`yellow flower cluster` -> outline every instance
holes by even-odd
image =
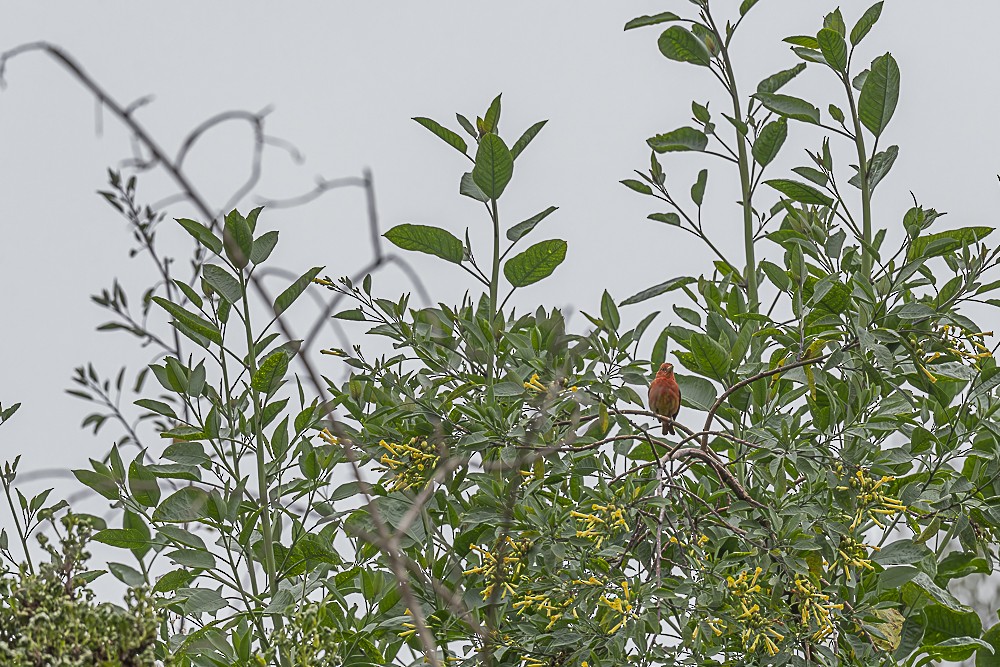
[[[540,393],[545,393],[552,387],[560,388],[565,386],[565,381],[561,383],[552,383],[552,385],[548,386],[541,382],[538,373],[534,373],[528,381],[523,383],[524,388]],[[576,386],[571,386],[567,389],[572,392],[576,392],[579,388]]]
[[[742,628],[741,637],[744,649],[749,653],[753,653],[762,647],[771,656],[776,655],[780,650],[776,642],[784,642],[785,636],[773,627],[776,623],[764,614],[760,602],[767,603],[770,593],[764,590],[758,581],[763,569],[757,567],[751,575],[745,569],[737,577],[727,576],[727,583],[730,593],[736,600],[736,609],[741,612],[734,618]]]
[[[800,622],[804,630],[816,628],[811,637],[812,641],[819,642],[833,632],[835,628],[831,614],[834,610],[843,610],[843,603],[831,603],[829,595],[822,593],[814,583],[802,575],[796,574],[794,581],[794,593],[798,601],[801,612]]]
[[[440,458],[437,448],[425,440],[418,443],[418,439],[414,437],[407,443],[399,444],[380,441],[380,446],[387,450],[389,454],[383,454],[379,461],[385,466],[384,470],[391,470],[394,474],[393,482],[389,491],[396,491],[411,488],[421,489],[425,486],[432,476]]]
[[[849,536],[844,536],[841,541],[839,552],[841,559],[839,563],[843,569],[846,577],[849,581],[852,575],[851,568],[860,569],[866,569],[872,571],[875,569],[871,562],[868,549],[879,550],[879,548],[868,545],[856,540]]]
[[[600,602],[607,606],[609,609],[618,615],[614,618],[618,621],[608,630],[608,634],[614,634],[619,630],[629,621],[637,618],[637,614],[634,608],[633,601],[633,597],[627,580],[623,580],[620,586],[621,591],[615,593],[609,598],[607,594],[600,597]]]
[[[849,480],[849,486],[838,486],[837,489],[843,491],[852,490],[856,492],[857,511],[850,527],[850,531],[858,528],[867,517],[883,530],[887,527],[881,520],[907,511],[907,506],[897,499],[887,495],[880,489],[885,485],[894,481],[894,477],[886,476],[876,479],[863,469],[859,469]]]
[[[606,505],[595,503],[590,506],[592,511],[588,513],[577,511],[571,511],[571,516],[583,524],[583,528],[576,531],[576,537],[581,537],[593,540],[598,550],[605,540],[617,534],[630,532],[631,528],[625,518],[625,507],[610,503]]]
[[[517,610],[519,615],[532,611],[540,612],[545,616],[548,622],[543,631],[550,631],[563,616],[566,610],[575,600],[575,596],[571,593],[566,593],[555,589],[541,592],[522,594],[518,600],[513,603],[512,607]],[[573,610],[571,616],[577,618],[576,610]]]
[[[971,332],[960,326],[948,324],[934,325],[931,334],[936,336],[935,347],[944,348],[931,352],[925,351],[922,344],[917,344],[917,352],[921,360],[917,365],[931,382],[937,382],[937,377],[927,369],[926,365],[934,362],[943,357],[952,357],[976,369],[981,360],[991,358],[993,355],[983,342],[985,337],[992,336],[994,332]]]
[[[510,550],[496,549],[492,551],[474,545],[470,548],[480,555],[481,563],[477,566],[467,570],[463,574],[467,575],[478,574],[482,575],[486,583],[481,596],[485,601],[492,596],[499,585],[501,600],[509,593],[515,599],[518,594],[516,589],[527,565],[527,555],[531,545],[527,539],[516,542],[507,535],[503,545]]]

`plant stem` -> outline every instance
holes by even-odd
[[[260,506],[260,522],[262,534],[269,594],[273,597],[277,593],[278,587],[272,529],[269,505],[269,491],[266,472],[263,429],[261,421],[262,407],[259,394],[251,387],[250,392],[252,396],[254,408],[253,423],[258,482],[258,490]],[[248,278],[244,272],[240,271],[244,328],[246,335],[248,371],[251,379],[257,370],[256,356],[247,296]],[[283,628],[283,621],[281,615],[274,615],[273,620],[275,629]],[[261,636],[261,642],[266,645],[266,638]],[[279,659],[282,664],[286,662],[283,657]]]
[[[854,136],[858,159],[862,199],[862,274],[866,279],[870,279],[873,259],[871,251],[872,235],[871,190],[868,169],[868,163],[862,127],[857,109],[854,93],[849,77],[845,75],[843,79],[849,102],[854,129]]]
[[[488,386],[491,400],[496,372],[496,362],[497,342],[495,336],[495,326],[497,315],[497,300],[500,266],[500,228],[497,201],[494,197],[491,201],[490,215],[493,227],[493,252],[491,272],[489,303],[490,331],[491,348],[488,369]]]
[[[752,194],[752,188],[746,136],[737,131],[738,166],[739,166],[743,215],[744,246],[746,267],[744,277],[746,284],[749,312],[757,313],[759,306],[754,240]],[[742,121],[742,113],[739,94],[734,73],[726,43],[709,15],[706,15],[720,45],[720,52],[723,59],[725,73],[732,102],[734,118],[738,121]]]
[[[35,571],[28,547],[26,530],[27,526],[23,530],[10,493],[10,484],[5,476],[3,480],[4,491],[8,502],[22,548],[31,574],[34,575]]]

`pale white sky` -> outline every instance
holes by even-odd
[[[426,115],[457,129],[453,114],[480,115],[497,92],[504,94],[501,132],[511,142],[536,119],[550,121],[519,161],[500,211],[507,227],[553,204],[561,207],[534,232],[534,240],[558,236],[569,241],[569,258],[550,280],[524,290],[513,302],[521,308],[541,303],[595,311],[605,287],[619,300],[676,275],[707,271],[710,257],[691,237],[645,218],[659,208],[617,183],[649,163],[645,138],[689,123],[691,98],[725,109],[718,85],[703,69],[667,61],[657,51],[658,28],[622,32],[624,21],[640,14],[692,9],[688,2],[511,1],[491,6],[465,2],[317,2],[276,5],[264,2],[84,3],[64,1],[5,4],[0,11],[0,51],[34,39],[62,45],[120,102],[157,95],[137,116],[171,153],[187,130],[216,111],[274,106],[268,131],[299,146],[308,160],[298,167],[278,150],[268,153],[260,195],[282,198],[306,191],[317,174],[335,178],[373,169],[383,229],[404,222],[441,225],[459,235],[469,225],[475,246],[485,250],[487,221],[477,203],[456,194],[465,159],[409,119]],[[78,427],[89,406],[64,394],[74,367],[91,360],[108,376],[125,362],[137,368],[147,359],[125,334],[97,334],[93,328],[108,318],[87,299],[116,277],[137,291],[151,275],[145,258],[127,259],[130,240],[122,221],[93,191],[105,187],[105,169],[129,154],[128,135],[105,113],[103,137],[95,136],[94,101],[66,72],[36,53],[11,61],[0,97],[0,280],[3,288],[0,403],[24,402],[23,410],[0,431],[0,460],[24,454],[23,469],[79,467],[108,451],[114,432],[111,427],[96,439]],[[962,2],[962,20],[948,20],[944,3],[931,0],[888,0],[883,18],[862,47],[863,62],[890,49],[902,68],[902,99],[884,142],[901,144],[900,159],[877,193],[879,222],[897,230],[912,190],[923,204],[950,212],[946,225],[992,224],[996,216],[998,155],[995,28],[1000,22],[1000,4],[983,0]],[[264,213],[261,225],[282,231],[276,262],[297,271],[322,264],[333,277],[353,272],[369,257],[362,191],[345,189],[298,210]],[[753,12],[734,47],[743,90],[750,92],[761,78],[798,62],[779,37],[815,32],[834,3],[766,0]],[[246,175],[249,136],[244,126],[210,136],[190,158],[190,176],[217,206]],[[706,228],[738,260],[740,221],[733,175],[718,163],[708,184]],[[437,299],[451,302],[475,286],[459,269],[422,255],[411,258]],[[822,108],[842,99],[831,74],[816,66],[787,87],[788,93],[811,98]],[[675,154],[664,160],[669,182],[685,193],[708,157]],[[800,147],[817,148],[817,134],[794,125],[780,164],[808,164]],[[390,296],[407,287],[393,270],[375,278],[376,290]],[[139,185],[152,201],[169,192],[163,178],[146,178]],[[163,241],[183,255],[187,235],[165,226]],[[867,0],[843,5],[849,26],[869,4]],[[669,297],[634,308],[636,316],[655,308],[669,312]],[[58,481],[55,498],[75,491],[76,481]],[[177,205],[170,216],[190,216],[193,211]],[[718,13],[738,3],[718,1]]]

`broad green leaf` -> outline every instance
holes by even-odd
[[[898,146],[893,145],[873,156],[868,166],[869,174],[869,187],[872,192],[878,184],[890,171],[898,155],[899,150]],[[849,180],[850,184],[860,189],[862,185],[860,171]]]
[[[668,28],[659,37],[658,46],[661,53],[668,59],[695,64],[701,66],[709,66],[711,62],[711,54],[703,42],[691,32],[682,26],[676,25]]]
[[[635,179],[624,179],[619,182],[632,190],[641,194],[652,195],[653,191],[649,185]]]
[[[256,223],[260,213],[263,210],[264,206],[259,206],[248,213],[245,219],[251,231],[255,233]]]
[[[935,559],[934,552],[924,545],[915,543],[910,539],[902,539],[889,544],[873,555],[872,560],[885,568],[897,565],[920,565],[926,563],[932,566]]]
[[[739,12],[741,17],[747,14],[753,6],[755,6],[759,0],[743,0],[739,8]]]
[[[815,168],[806,166],[800,166],[792,169],[793,172],[799,175],[817,185],[824,187],[828,184],[829,178],[825,173]]]
[[[772,179],[764,182],[790,199],[797,202],[816,205],[829,206],[833,205],[833,200],[816,189],[809,185],[796,181],[785,179]]]
[[[602,296],[601,305],[601,314],[602,320],[610,331],[617,331],[620,324],[620,317],[618,309],[610,293],[605,290]]]
[[[473,179],[472,172],[466,172],[461,176],[459,192],[461,195],[466,196],[481,202],[488,202],[489,198],[478,186]]]
[[[689,284],[697,282],[695,278],[686,276],[674,278],[644,290],[622,301],[618,306],[623,306],[632,305],[681,288]]]
[[[499,121],[501,112],[501,100],[502,94],[496,96],[490,105],[482,121],[487,132],[497,134],[498,132]]]
[[[675,376],[681,391],[681,401],[683,406],[690,407],[702,411],[708,411],[717,399],[717,391],[715,386],[712,382],[696,375],[685,374]]]
[[[250,256],[251,262],[255,265],[259,265],[267,260],[277,243],[279,236],[277,231],[272,230],[267,232],[254,240]]]
[[[780,71],[768,77],[760,82],[757,87],[756,93],[771,94],[776,92],[799,74],[806,69],[807,65],[804,63],[800,63],[792,68]]]
[[[812,36],[802,35],[797,35],[784,38],[782,41],[789,44],[800,47],[815,50],[819,50],[819,44],[816,38]]]
[[[136,502],[146,507],[155,507],[158,503],[161,495],[156,476],[139,462],[133,461],[130,465],[128,472],[128,486]]]
[[[766,166],[772,162],[780,150],[787,137],[787,121],[784,117],[766,124],[760,132],[752,147],[752,154],[756,162],[762,166]]]
[[[362,309],[358,308],[354,308],[339,312],[333,315],[332,318],[348,321],[367,321],[367,317]]]
[[[403,517],[411,507],[411,503],[401,498],[393,497],[377,497],[372,500],[382,520],[393,530],[400,525]],[[367,507],[362,507],[351,514],[344,522],[344,530],[350,535],[364,539],[370,536],[378,536],[378,531]],[[411,544],[424,542],[427,536],[423,521],[418,520],[410,523],[405,534]],[[407,546],[405,539],[403,546]]]
[[[286,311],[299,297],[320,272],[323,267],[314,267],[301,276],[280,294],[274,301],[273,308],[276,315],[280,315]]]
[[[207,516],[208,506],[211,501],[209,494],[200,488],[189,486],[180,489],[165,499],[154,511],[152,517],[154,521],[172,523],[185,523],[199,520]]]
[[[680,16],[672,12],[665,12],[654,15],[646,15],[635,18],[626,23],[624,30],[628,30],[643,27],[682,20]]]
[[[225,222],[223,240],[225,251],[233,265],[240,269],[244,268],[247,264],[252,250],[253,240],[252,232],[247,220],[234,208],[230,213],[226,215]]]
[[[243,294],[239,281],[223,268],[214,264],[205,264],[202,268],[202,274],[206,282],[225,300],[231,304],[237,304],[241,302]]]
[[[115,501],[119,500],[119,490],[113,478],[91,470],[80,469],[72,471],[75,477],[83,484],[109,500]]]
[[[460,152],[466,156],[468,147],[466,141],[456,133],[433,120],[429,118],[421,117],[414,117],[413,120],[417,122]]]
[[[223,241],[206,227],[200,223],[189,219],[176,219],[176,221],[200,243],[217,255],[221,255],[223,248]]]
[[[878,20],[881,14],[884,3],[880,0],[869,8],[862,16],[852,29],[850,36],[851,45],[858,45],[869,32]]]
[[[218,591],[200,588],[182,588],[177,590],[177,598],[184,598],[183,606],[185,614],[195,615],[199,615],[204,613],[213,614],[227,607],[229,603],[226,600]]]
[[[508,240],[515,242],[532,231],[536,225],[549,215],[559,208],[551,205],[550,207],[526,220],[519,223],[507,230],[506,235]]]
[[[474,182],[490,199],[498,199],[512,178],[513,166],[513,156],[498,134],[488,133],[481,138],[475,160],[475,166],[472,172]]]
[[[1000,623],[991,626],[982,636],[982,639],[992,647],[994,651],[978,651],[976,655],[975,667],[1000,667]]]
[[[128,549],[139,549],[147,546],[149,541],[147,536],[143,531],[133,528],[123,528],[121,529],[109,528],[94,533],[91,539],[98,542],[112,546]]]
[[[510,152],[512,159],[516,159],[545,125],[548,120],[544,120],[535,123],[524,132],[518,139],[511,148]]]
[[[833,31],[837,34],[842,37],[846,36],[846,25],[842,13],[838,7],[824,17],[824,29],[829,29]]]
[[[887,53],[873,61],[868,75],[864,82],[859,98],[858,109],[860,120],[873,135],[880,136],[892,117],[898,101],[900,82],[900,72],[897,64],[891,54]]]
[[[918,599],[924,595],[928,596],[937,603],[950,610],[964,614],[973,611],[948,591],[936,585],[927,573],[921,572],[903,587],[904,595],[914,596]]]
[[[848,60],[848,48],[844,37],[838,32],[829,28],[824,28],[817,34],[817,40],[824,58],[831,67],[838,72],[842,72],[846,71]]]
[[[691,337],[690,346],[691,351],[699,368],[712,378],[720,381],[724,380],[730,368],[730,359],[728,353],[722,345],[708,335],[698,332]]]
[[[647,140],[647,144],[655,151],[659,153],[679,151],[704,151],[708,144],[708,137],[700,130],[689,127],[683,127],[664,134],[657,135]]]
[[[206,550],[207,547],[203,539],[197,535],[180,527],[168,524],[157,527],[157,543],[166,546],[172,546],[178,544],[197,549]]]
[[[703,202],[706,186],[707,188],[708,173],[708,169],[702,169],[699,173],[696,181],[691,190],[692,201],[700,208]]]
[[[918,258],[928,258],[942,255],[983,240],[994,231],[994,228],[983,226],[961,228],[928,235],[922,235],[912,241],[908,253],[908,260],[912,261]]]
[[[819,109],[807,101],[794,97],[780,94],[766,93],[757,93],[753,96],[760,101],[767,109],[781,116],[813,124],[820,124],[820,114]]]
[[[433,255],[454,263],[461,263],[464,256],[462,241],[446,230],[437,227],[404,223],[389,230],[384,235],[389,241],[402,249],[421,252]]]
[[[145,408],[150,411],[175,420],[177,416],[172,406],[163,402],[152,399],[139,399],[134,402],[135,405]]]
[[[125,564],[114,562],[108,562],[108,570],[120,581],[130,587],[135,588],[145,585],[146,581],[141,572]]]
[[[681,220],[677,213],[669,212],[671,213],[656,213],[650,214],[647,218],[654,221],[660,222],[674,226],[680,226]]]
[[[565,258],[567,250],[567,242],[556,239],[541,242],[531,246],[523,252],[509,259],[504,266],[504,274],[510,284],[515,288],[522,287],[535,283],[550,275]]]
[[[259,392],[270,393],[280,384],[289,366],[289,355],[285,350],[279,349],[268,355],[261,363],[251,380],[251,387]]]
[[[222,335],[218,328],[212,323],[196,314],[190,312],[182,307],[171,302],[164,298],[157,296],[153,296],[152,300],[174,317],[176,321],[184,325],[197,334],[217,344],[222,345]]]
[[[156,582],[153,587],[153,591],[159,593],[169,592],[181,587],[185,586],[193,579],[194,574],[185,569],[181,568],[166,573],[157,578]]]

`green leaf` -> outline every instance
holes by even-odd
[[[809,185],[796,181],[785,179],[772,179],[764,182],[790,199],[794,201],[806,204],[829,206],[833,205],[833,200],[816,189]]]
[[[251,387],[259,392],[270,393],[279,385],[288,369],[289,361],[289,355],[285,350],[279,349],[268,355],[261,363],[251,380]]]
[[[746,15],[752,7],[757,4],[758,0],[743,0],[740,6],[739,11],[741,17]]]
[[[510,228],[506,233],[507,239],[514,243],[532,231],[536,225],[549,215],[559,208],[551,205],[550,207],[526,220],[519,223]]]
[[[437,227],[405,223],[392,228],[383,235],[395,245],[403,249],[421,252],[433,255],[454,263],[461,263],[464,256],[462,241],[446,230]]]
[[[154,507],[158,504],[161,495],[156,476],[138,461],[134,461],[129,465],[128,476],[128,486],[136,502],[146,507]]]
[[[681,219],[677,213],[669,212],[671,213],[656,213],[650,214],[647,218],[651,220],[675,226],[681,226]]]
[[[842,73],[846,71],[848,60],[848,49],[847,44],[843,36],[838,32],[829,28],[822,28],[817,35],[817,40],[824,57],[828,64],[835,70]]]
[[[927,573],[921,572],[903,587],[904,594],[920,596],[925,594],[942,606],[953,611],[963,613],[972,612],[971,608],[964,604],[948,591],[936,585]]]
[[[413,120],[417,122],[460,152],[466,156],[468,147],[466,142],[461,136],[431,119],[423,117],[414,117]]]
[[[320,272],[323,267],[314,267],[301,276],[278,296],[274,302],[273,308],[276,315],[280,315],[286,311],[299,297]]]
[[[609,330],[613,331],[617,331],[620,324],[620,315],[613,299],[609,293],[605,290],[602,296],[601,305],[601,316],[604,323]]]
[[[194,237],[197,241],[217,255],[221,255],[223,248],[223,244],[222,240],[201,223],[188,219],[175,219],[180,225]]]
[[[683,406],[690,407],[702,411],[708,411],[717,399],[717,391],[715,385],[710,381],[698,376],[685,374],[675,376],[681,391],[681,402]]]
[[[684,27],[676,25],[668,28],[662,33],[658,40],[658,46],[661,53],[669,59],[681,62],[685,62],[702,66],[709,66],[711,62],[711,54],[703,42],[697,37]]]
[[[881,0],[870,7],[862,16],[853,28],[850,35],[850,40],[852,45],[858,45],[869,32],[878,20],[881,14],[883,6],[883,2]]]
[[[704,151],[708,144],[708,136],[700,130],[689,127],[683,127],[664,134],[657,135],[647,140],[647,144],[655,151],[659,153],[681,151]]]
[[[842,14],[839,7],[824,17],[824,29],[830,29],[842,37],[846,35],[846,25]]]
[[[983,240],[994,231],[994,228],[983,226],[966,227],[918,237],[912,241],[907,255],[910,262],[918,258],[928,258],[943,255],[958,249],[966,245],[970,245]]]
[[[197,334],[217,344],[222,345],[222,336],[220,331],[214,324],[203,318],[159,296],[153,296],[152,301],[158,304],[171,315],[175,318],[175,320]]]
[[[165,573],[159,577],[153,587],[153,591],[159,593],[164,593],[172,591],[184,586],[193,579],[194,574],[185,569],[181,568]]]
[[[706,186],[707,188],[708,173],[708,169],[702,169],[699,173],[696,181],[691,190],[691,196],[694,203],[700,208],[703,202]]]
[[[472,172],[465,172],[461,178],[459,192],[460,194],[482,202],[488,202],[489,198],[478,186],[473,179]]]
[[[919,566],[926,563],[932,567],[935,559],[934,552],[924,545],[915,543],[910,539],[902,539],[889,544],[873,555],[872,560],[885,568],[898,565],[912,565]]]
[[[993,648],[993,652],[985,651],[978,651],[976,655],[975,667],[1000,667],[1000,623],[991,626],[982,636],[982,640],[986,642]]]
[[[250,260],[255,265],[261,264],[267,260],[277,243],[279,236],[277,231],[272,230],[267,232],[254,240],[250,256]]]
[[[253,235],[247,220],[234,208],[230,213],[226,215],[223,239],[225,251],[233,265],[240,269],[244,268],[248,264],[253,242]]]
[[[764,94],[771,94],[776,92],[799,74],[806,69],[807,65],[804,63],[800,63],[792,68],[780,71],[768,77],[760,82],[757,87],[756,92]]]
[[[691,351],[699,368],[707,375],[717,380],[724,380],[730,368],[730,357],[723,346],[708,335],[698,332],[691,337],[690,344]]]
[[[878,184],[890,171],[898,155],[899,147],[894,145],[874,155],[869,163],[869,188],[873,191]],[[861,187],[861,176],[859,172],[850,179],[848,183],[860,189]]]
[[[223,596],[217,591],[209,589],[197,588],[182,588],[177,591],[177,597],[184,598],[183,608],[186,615],[197,615],[205,613],[213,614],[227,607],[229,604]]]
[[[628,30],[643,27],[682,20],[682,18],[673,12],[665,12],[654,15],[646,15],[635,18],[626,23],[624,30]]]
[[[800,121],[813,124],[820,124],[820,114],[819,109],[807,101],[794,97],[780,94],[766,93],[757,93],[753,96],[757,99],[769,110],[781,116]]]
[[[93,534],[92,539],[98,542],[112,546],[128,549],[140,549],[147,546],[149,542],[148,538],[144,531],[135,528],[121,529],[110,528],[99,531]]]
[[[484,117],[483,122],[486,132],[496,134],[498,133],[498,128],[501,111],[501,100],[502,94],[496,96],[490,105]]]
[[[760,132],[752,147],[752,154],[756,162],[762,166],[767,166],[776,157],[787,137],[787,121],[784,117],[766,124]]]
[[[618,306],[623,306],[632,305],[681,288],[689,284],[697,282],[695,278],[687,276],[683,276],[674,278],[644,290],[622,301]]]
[[[239,281],[223,268],[214,264],[205,264],[202,268],[202,275],[205,280],[223,299],[231,304],[237,304],[241,302],[243,294]]]
[[[649,195],[653,194],[652,188],[646,183],[633,179],[624,179],[619,182],[632,190],[642,194]]]
[[[145,578],[139,571],[125,564],[114,562],[108,562],[108,570],[120,581],[130,587],[135,588],[145,585]]]
[[[134,402],[135,405],[145,408],[150,411],[167,417],[176,420],[177,416],[172,406],[163,402],[152,399],[139,399]]]
[[[880,136],[892,117],[898,101],[900,82],[900,72],[897,64],[891,54],[887,53],[875,59],[872,63],[869,74],[865,80],[859,97],[858,110],[860,120],[873,135]]]
[[[516,159],[545,125],[548,120],[544,120],[535,123],[522,134],[510,149],[511,158]]]
[[[490,199],[498,199],[512,178],[513,166],[513,156],[498,134],[488,133],[481,138],[475,160],[475,166],[472,172],[472,176],[475,183]]]
[[[360,307],[339,312],[333,315],[332,318],[348,321],[367,321],[367,318],[364,312]]]
[[[113,478],[109,475],[105,475],[91,470],[80,469],[72,471],[75,477],[83,484],[109,500],[115,501],[119,500],[119,490]]]
[[[504,266],[504,275],[514,288],[523,287],[537,282],[550,275],[565,258],[567,250],[567,242],[556,239],[541,242],[531,246],[523,252],[509,259]]]
[[[815,37],[804,35],[794,35],[796,36],[785,37],[782,41],[796,46],[815,50],[819,50],[819,44]]]
[[[211,501],[209,494],[200,488],[189,486],[180,489],[165,499],[154,511],[152,516],[153,521],[171,523],[185,523],[199,520],[207,516],[208,506]]]

